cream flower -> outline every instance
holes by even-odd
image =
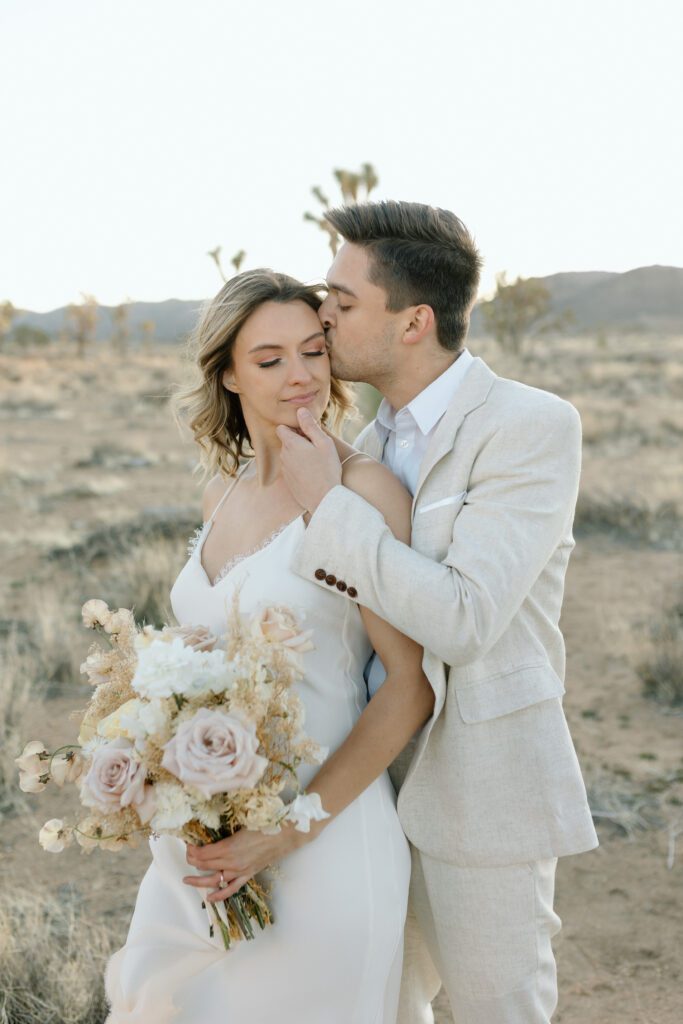
[[[26,744],[20,756],[14,759],[19,768],[19,785],[22,791],[29,793],[37,793],[42,791],[49,780],[49,756],[44,744],[39,740],[34,740]]]
[[[174,737],[165,745],[162,765],[184,783],[192,786],[206,796],[255,787],[268,765],[268,760],[257,753],[259,743],[255,724],[244,717],[214,709],[200,708],[192,718],[181,723]]]
[[[98,625],[106,626],[112,614],[106,602],[99,599],[91,599],[82,605],[82,617],[84,625],[88,628],[94,628]]]
[[[285,820],[293,822],[296,830],[306,833],[310,832],[310,822],[323,820],[331,816],[323,810],[319,794],[315,793],[307,794],[303,793],[298,795],[288,806]]]
[[[62,788],[65,783],[74,783],[79,779],[83,772],[85,765],[84,759],[79,750],[69,750],[52,758],[50,773],[52,779],[58,787]]]
[[[121,608],[111,614],[106,622],[103,623],[105,631],[110,634],[117,634],[127,630],[134,630],[135,625],[133,613],[129,609]]]
[[[191,799],[181,786],[175,783],[159,782],[155,785],[155,794],[156,810],[149,823],[151,828],[157,831],[178,830],[193,818],[194,814]]]
[[[266,795],[255,795],[246,802],[244,821],[245,827],[249,830],[263,831],[267,834],[274,834],[280,831],[279,820],[283,815],[285,808],[283,801],[278,796]]]
[[[69,843],[71,839],[71,830],[65,826],[61,819],[50,819],[42,828],[39,833],[39,840],[40,844],[46,852],[57,853],[62,852]]]
[[[86,674],[90,683],[95,686],[110,680],[114,665],[110,654],[112,653],[98,649],[91,652],[80,666],[80,670],[81,674]]]

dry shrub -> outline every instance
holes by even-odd
[[[110,928],[98,922],[86,920],[69,886],[56,894],[10,890],[0,896],[0,1024],[101,1024],[107,1013],[103,982],[106,961],[120,944]]]
[[[669,707],[683,707],[683,599],[665,613],[661,620],[653,625],[651,633],[653,650],[649,660],[644,661],[636,668],[643,683],[643,695]]]
[[[106,581],[106,593],[101,592],[93,593],[92,597],[103,597],[113,607],[127,607],[133,610],[136,620],[140,623],[149,623],[159,627],[166,622],[175,621],[170,607],[169,593],[183,561],[187,557],[185,547],[162,538],[156,538],[125,546],[114,563],[103,572],[103,582]]]
[[[647,544],[668,550],[681,550],[683,546],[683,520],[675,503],[670,501],[652,507],[642,502],[632,502],[621,499],[607,499],[603,500],[583,495],[579,495],[574,524],[576,530],[582,532],[601,532],[612,536],[619,540]]]
[[[608,824],[631,841],[637,832],[662,827],[663,821],[660,811],[660,801],[655,794],[640,792],[621,779],[618,780],[606,772],[591,772],[586,775],[586,788],[591,813],[596,824]]]
[[[20,637],[18,625],[14,624],[2,642],[1,656],[0,689],[0,818],[12,812],[26,807],[26,800],[18,786],[18,774],[14,758],[20,754],[26,739],[27,732],[30,728],[30,717],[34,703],[40,692],[41,686],[35,675],[35,661]]]

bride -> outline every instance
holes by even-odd
[[[204,524],[191,543],[189,557],[171,589],[171,605],[177,621],[221,632],[236,589],[243,613],[264,605],[286,605],[305,618],[316,649],[303,655],[304,677],[298,688],[306,710],[306,734],[331,750],[322,769],[303,765],[298,772],[302,787],[318,794],[329,817],[312,823],[308,834],[287,825],[275,837],[247,831],[200,848],[168,836],[150,839],[152,861],[141,883],[125,945],[108,961],[105,979],[110,1024],[270,1024],[394,1024],[397,1012],[410,867],[409,849],[395,810],[395,794],[386,769],[433,712],[433,692],[421,670],[422,649],[362,606],[362,597],[344,580],[327,575],[327,591],[291,572],[289,562],[310,517],[293,500],[280,474],[279,424],[297,428],[297,408],[306,407],[320,423],[336,427],[351,404],[345,385],[332,378],[324,334],[317,314],[321,301],[317,289],[270,270],[253,270],[230,279],[206,309],[197,328],[193,348],[200,379],[174,396],[175,417],[189,422],[206,472],[213,473],[202,498]],[[342,482],[377,507],[396,536],[409,543],[411,497],[389,470],[333,436],[342,467]],[[210,937],[203,901],[226,899],[256,873],[270,889],[274,924],[225,953],[220,936]],[[369,702],[363,671],[374,647],[386,670],[386,680]]]

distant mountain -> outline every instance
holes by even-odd
[[[155,325],[155,338],[161,341],[175,341],[185,337],[197,321],[204,300],[186,300],[171,299],[160,302],[130,302],[128,320],[132,340],[142,336],[142,324],[146,321],[152,321]],[[15,318],[14,325],[26,324],[44,331],[51,336],[57,336],[64,326],[66,309],[62,307],[46,313],[37,313],[23,311]],[[97,340],[105,340],[111,337],[113,330],[112,311],[114,307],[100,306],[98,312],[96,335]]]
[[[640,331],[659,330],[683,333],[683,268],[656,265],[634,269],[625,273],[595,272],[574,272],[560,273],[534,279],[543,283],[550,293],[552,314],[572,310],[574,317],[570,332],[589,330],[616,329]],[[142,336],[141,325],[146,321],[155,322],[155,339],[164,342],[174,342],[184,339],[197,321],[204,300],[168,300],[156,303],[134,302],[130,304],[129,321],[132,340]],[[57,336],[64,325],[65,308],[60,308],[47,313],[22,312],[15,320],[15,325],[26,324],[41,329],[52,336]],[[112,307],[100,306],[96,334],[98,340],[108,339],[112,333]],[[484,332],[480,307],[474,307],[470,332],[474,336],[481,336]]]
[[[551,314],[557,314],[571,309],[574,319],[569,331],[616,329],[639,331],[660,330],[683,333],[683,268],[655,265],[622,273],[592,272],[562,273],[534,279],[545,285],[551,295]],[[471,333],[476,337],[484,333],[481,312],[476,306],[472,316]]]

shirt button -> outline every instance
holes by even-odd
[[[326,575],[326,570],[321,568],[320,568],[315,571],[315,578],[321,581],[325,579]]]
[[[403,448],[407,448],[409,444],[409,441],[404,439],[400,439],[398,443],[399,443],[399,447]]]

